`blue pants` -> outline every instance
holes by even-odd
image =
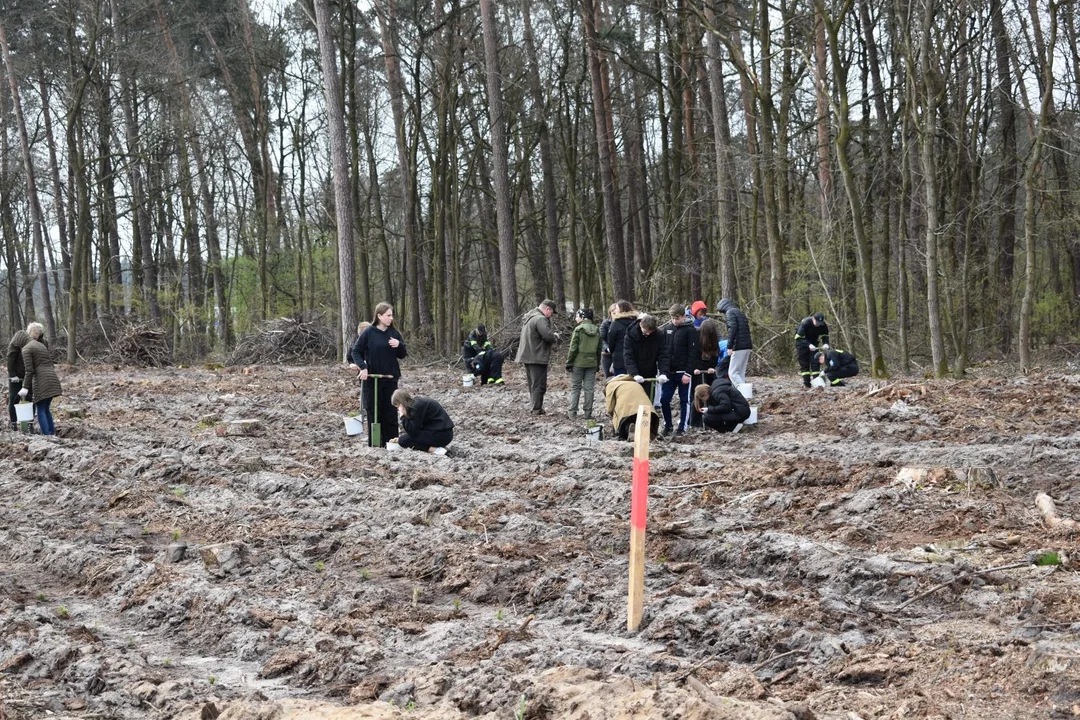
[[[678,426],[678,430],[685,431],[690,418],[691,405],[690,400],[691,384],[682,384],[683,373],[675,373],[671,379],[661,387],[660,405],[666,429],[672,427],[672,417],[671,402],[677,390],[678,391],[680,406],[680,414]]]
[[[55,427],[53,418],[50,407],[52,398],[47,398],[36,402],[36,408],[39,427],[41,434],[46,435],[55,435]]]

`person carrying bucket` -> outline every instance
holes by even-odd
[[[391,400],[401,375],[399,360],[407,356],[406,346],[400,333],[393,327],[393,308],[388,302],[380,302],[375,309],[375,315],[372,325],[363,331],[350,352],[351,361],[359,368],[363,399],[369,423],[369,446],[385,447],[386,441],[398,436],[397,414]]]

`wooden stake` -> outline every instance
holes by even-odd
[[[629,631],[637,631],[642,620],[644,584],[644,546],[647,511],[649,452],[649,444],[651,433],[651,406],[641,405],[637,413],[634,441],[634,452],[632,478],[632,494],[627,627]]]

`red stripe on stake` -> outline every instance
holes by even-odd
[[[646,526],[648,489],[649,461],[648,457],[643,458],[635,457],[633,461],[631,525],[634,529],[644,530]]]

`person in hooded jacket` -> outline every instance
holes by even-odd
[[[579,397],[584,386],[584,399],[582,407],[585,419],[592,419],[595,381],[601,355],[601,343],[599,330],[594,323],[594,314],[592,308],[583,308],[578,310],[575,316],[577,324],[573,332],[566,361],[566,371],[571,374],[571,384],[568,416],[572,419],[577,417]]]
[[[651,402],[655,383],[662,385],[668,381],[669,364],[668,349],[663,335],[657,331],[657,322],[654,316],[646,314],[640,317],[638,321],[629,327],[624,344],[624,364],[626,373],[632,376],[635,381],[642,385]]]
[[[504,359],[503,354],[493,346],[488,338],[485,325],[479,323],[476,328],[470,332],[463,346],[462,355],[466,368],[479,378],[481,384],[504,385],[504,380],[502,374]]]
[[[702,415],[704,426],[722,432],[731,432],[740,424],[750,417],[751,411],[746,399],[726,376],[714,380],[710,386],[702,385],[696,388],[694,398],[696,407]]]
[[[18,425],[15,405],[20,397],[19,392],[23,386],[22,381],[25,374],[25,369],[22,351],[25,346],[31,339],[30,335],[24,330],[20,329],[14,334],[9,343],[7,361],[9,380],[9,389],[8,402],[9,416],[12,430],[18,430]]]
[[[620,300],[615,303],[617,310],[613,317],[607,333],[607,343],[610,349],[612,358],[611,375],[616,376],[626,373],[625,360],[625,339],[629,330],[637,321],[638,315],[632,304],[625,300]]]
[[[822,312],[817,312],[801,321],[795,333],[795,341],[796,355],[804,387],[809,388],[813,377],[820,369],[816,362],[816,354],[819,349],[827,350],[829,341],[829,330]]]
[[[718,310],[725,318],[729,343],[727,353],[731,357],[728,375],[732,383],[737,386],[745,382],[745,377],[750,354],[753,347],[749,322],[745,314],[729,299],[724,298],[718,303]]]
[[[822,374],[826,376],[831,386],[844,386],[843,378],[853,377],[859,373],[859,366],[854,354],[837,349],[819,350],[816,357],[817,361],[823,368]]]
[[[43,435],[55,435],[55,427],[51,407],[52,399],[62,394],[62,389],[49,349],[43,338],[44,328],[41,323],[34,322],[29,324],[26,331],[30,338],[22,350],[24,369],[24,387],[17,392],[21,398],[29,395],[34,404],[37,415],[39,430]]]
[[[419,450],[441,455],[446,453],[446,447],[453,439],[454,424],[445,409],[435,400],[429,397],[415,396],[403,389],[397,389],[391,397],[391,403],[396,409],[404,432],[396,438],[397,444],[402,448]]]

